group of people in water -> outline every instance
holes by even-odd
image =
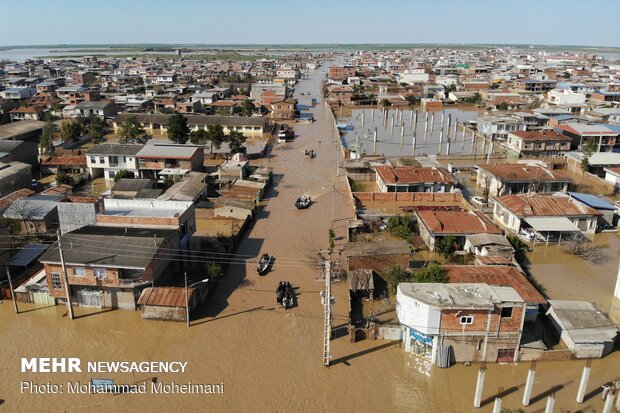
[[[295,298],[295,292],[290,282],[286,281],[280,281],[280,282],[276,290],[277,298],[277,303],[281,305],[286,309],[293,307]]]

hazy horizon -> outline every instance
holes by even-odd
[[[484,45],[535,45],[616,48],[620,47],[620,28],[615,21],[620,14],[620,0],[597,0],[585,7],[578,0],[566,0],[560,3],[527,0],[517,3],[499,2],[491,6],[482,0],[472,0],[466,3],[456,0],[443,0],[430,2],[397,0],[381,4],[368,0],[360,0],[353,5],[325,0],[319,0],[306,4],[273,0],[266,4],[247,0],[238,0],[234,5],[186,0],[179,0],[173,3],[161,0],[108,0],[104,5],[74,0],[51,2],[44,0],[30,0],[28,7],[44,18],[25,26],[24,19],[5,19],[0,27],[0,46],[121,45],[300,45],[425,44]],[[13,2],[2,6],[4,16],[20,16],[24,14],[22,4]]]

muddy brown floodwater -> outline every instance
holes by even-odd
[[[491,412],[493,395],[502,387],[508,394],[504,399],[504,407],[519,408],[528,364],[489,365],[484,399],[492,400],[480,409],[472,408],[477,369],[460,365],[443,370],[431,367],[425,362],[405,353],[397,342],[369,341],[351,344],[345,335],[332,340],[333,365],[329,368],[322,367],[322,307],[319,296],[323,284],[315,280],[321,270],[315,266],[317,250],[326,247],[333,212],[338,243],[342,243],[346,232],[346,220],[352,212],[342,176],[336,177],[337,152],[327,110],[320,104],[314,111],[317,123],[297,125],[298,140],[277,146],[269,163],[274,169],[276,183],[266,205],[236,252],[253,257],[265,252],[275,255],[276,261],[272,271],[262,278],[255,274],[254,263],[231,266],[213,297],[194,317],[194,325],[188,329],[183,323],[142,320],[139,312],[77,309],[78,319],[69,320],[64,306],[42,308],[21,304],[24,313],[16,315],[9,301],[0,304],[0,412],[206,412]],[[156,374],[157,380],[166,382],[225,383],[224,394],[211,395],[189,394],[166,395],[136,394],[106,395],[33,395],[20,393],[20,381],[63,383],[70,379],[85,382],[92,378],[112,378],[118,383],[132,383],[153,378],[153,374],[90,374],[86,373],[44,374],[20,374],[20,357],[79,357],[84,361],[143,360],[188,361],[187,373],[181,374]],[[527,411],[544,411],[545,396],[552,386],[558,386],[556,409],[600,411],[603,403],[596,394],[578,407],[574,400],[583,362],[539,363],[533,394],[533,402]],[[617,353],[602,360],[594,360],[589,392],[619,375],[620,358]],[[298,290],[298,307],[285,311],[276,306],[274,292],[277,282],[289,279]],[[334,285],[336,299],[334,327],[347,324],[347,293],[344,283]],[[322,71],[318,71],[308,80],[302,80],[296,89],[318,96]],[[315,202],[309,209],[298,211],[292,205],[300,193],[308,193]],[[315,149],[316,159],[305,159],[304,149]]]

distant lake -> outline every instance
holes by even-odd
[[[85,49],[75,48],[70,48],[66,49],[60,48],[34,48],[18,49],[0,50],[0,60],[6,59],[11,61],[24,62],[25,60],[37,58],[52,59],[59,56],[76,55],[82,56],[97,55],[106,55],[108,56],[134,54],[172,54],[172,51],[151,51],[147,52],[135,51],[128,52],[127,50],[114,51],[106,47],[98,48],[90,47]]]

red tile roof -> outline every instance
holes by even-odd
[[[424,211],[415,211],[418,217],[418,221],[426,227],[429,233],[441,235],[458,234],[475,234],[479,233],[500,234],[503,232],[490,221],[481,211],[448,211],[426,210]]]
[[[533,181],[548,182],[573,182],[566,172],[552,170],[540,166],[521,164],[479,164],[478,167],[490,174],[504,181],[522,181],[529,182]]]
[[[9,207],[14,201],[27,197],[35,193],[35,191],[27,188],[23,188],[10,193],[0,199],[0,209],[4,209]]]
[[[144,289],[139,298],[138,303],[140,305],[146,305],[168,307],[177,307],[186,308],[186,300],[185,289],[181,287],[152,287]],[[196,288],[189,288],[189,297],[191,298]]]
[[[511,212],[520,217],[531,216],[587,216],[602,215],[598,211],[568,196],[558,196],[551,194],[545,194],[532,193],[528,194],[514,194],[506,195],[496,198],[496,201],[507,208]]]
[[[397,166],[398,167],[388,166],[378,166],[374,168],[384,183],[389,184],[404,184],[427,183],[443,183],[456,184],[456,179],[445,168],[423,167]]]
[[[444,265],[450,279],[450,283],[485,283],[494,286],[508,286],[514,288],[526,303],[536,303],[545,304],[546,300],[527,279],[524,274],[515,267],[495,265],[490,266],[482,265]]]
[[[516,131],[510,133],[525,141],[555,141],[570,142],[572,141],[570,137],[560,134],[554,131]]]
[[[86,166],[87,164],[85,155],[62,155],[60,156],[53,156],[46,159],[42,161],[42,165],[53,166]]]

